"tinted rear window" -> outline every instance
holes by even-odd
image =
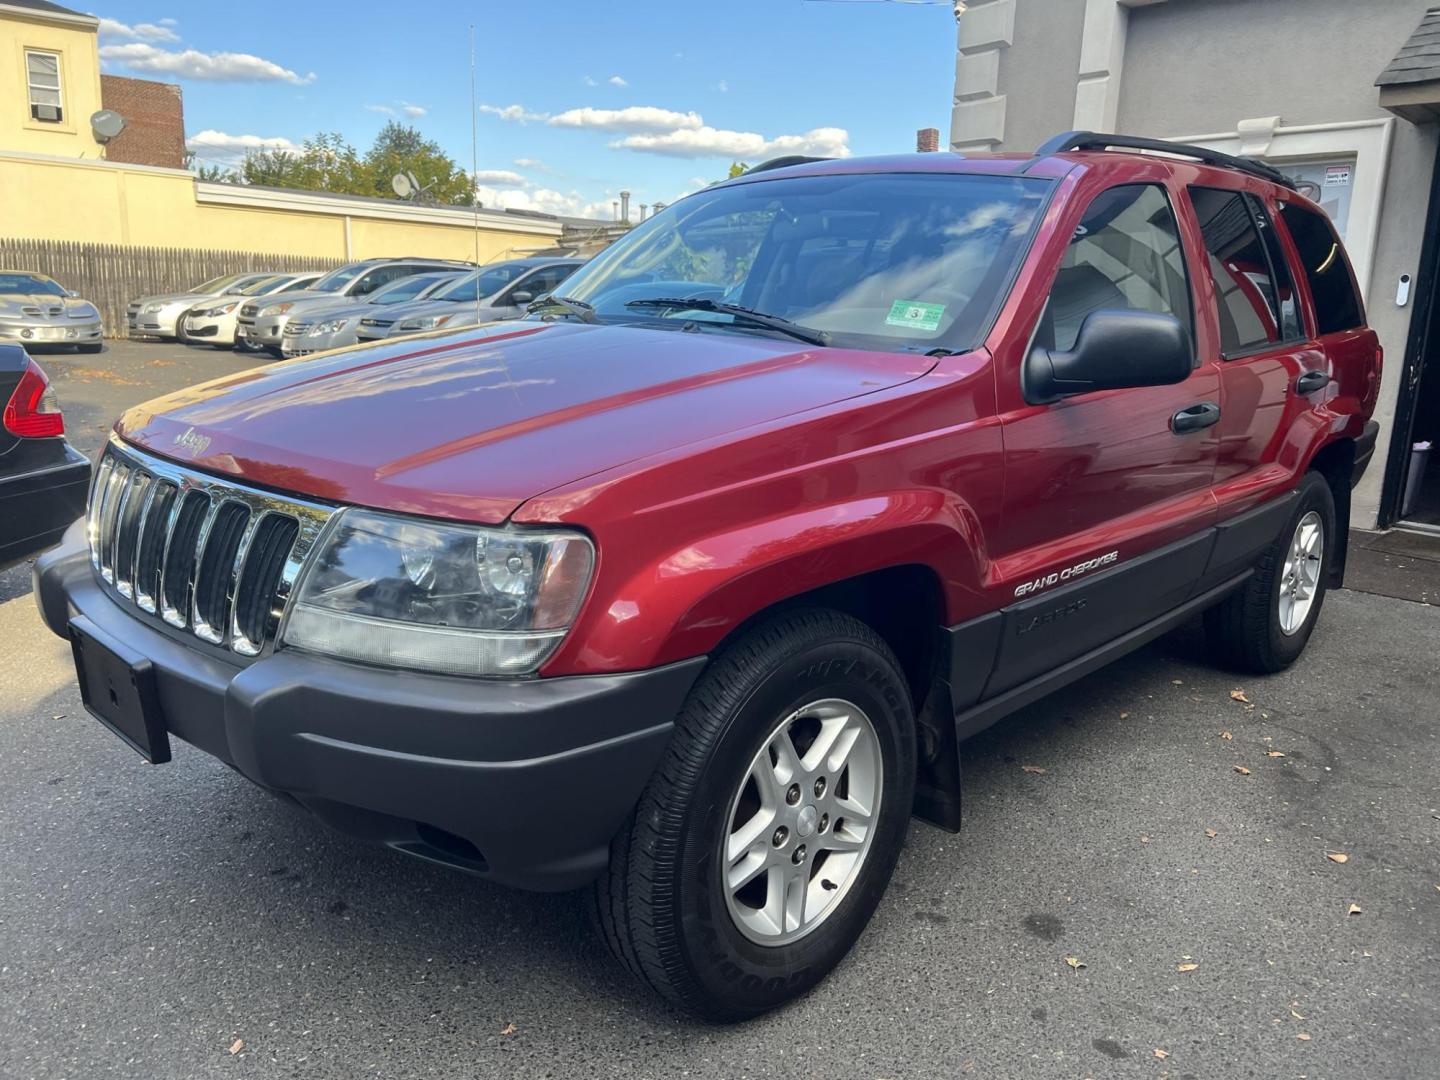
[[[1299,204],[1286,202],[1282,207],[1281,217],[1295,244],[1314,302],[1318,335],[1351,329],[1364,324],[1363,306],[1354,286],[1348,258],[1328,219],[1324,215]]]

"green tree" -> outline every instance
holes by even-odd
[[[475,186],[473,180],[465,170],[443,151],[438,143],[425,137],[415,128],[390,121],[381,130],[363,160],[362,165],[369,188],[366,194],[388,197],[392,195],[391,178],[401,172],[412,173],[426,192],[425,198],[447,205],[468,205],[474,200]]]
[[[341,194],[371,194],[360,159],[355,149],[337,132],[321,132],[303,142],[299,151],[265,149],[248,153],[241,167],[243,182],[247,184],[325,191]]]
[[[734,161],[728,170],[727,179],[732,179],[744,174],[749,168],[747,163],[739,161]]]

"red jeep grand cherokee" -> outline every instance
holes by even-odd
[[[236,374],[134,409],[123,417],[99,466],[86,522],[37,567],[39,601],[50,629],[71,641],[89,710],[152,762],[167,760],[172,733],[350,833],[515,886],[564,890],[592,883],[604,936],[625,965],[675,1003],[715,1019],[751,1016],[807,990],[845,955],[880,901],[913,814],[952,830],[959,825],[961,740],[1200,612],[1223,660],[1255,672],[1277,671],[1297,659],[1344,564],[1350,486],[1371,457],[1381,357],[1340,242],[1322,212],[1269,167],[1198,148],[1074,132],[1027,156],[934,154],[862,160],[775,162],[689,197],[635,228],[517,322],[384,343]]]

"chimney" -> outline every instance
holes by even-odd
[[[939,148],[939,129],[931,127],[918,130],[916,136],[916,146],[917,152],[925,153],[938,152]]]
[[[628,224],[630,219],[630,205],[631,193],[627,190],[620,191],[620,213],[622,223]]]
[[[639,206],[639,221],[642,222],[646,219],[646,212],[648,204],[641,203]]]
[[[612,215],[616,221],[620,221],[619,212],[619,203],[612,200]]]

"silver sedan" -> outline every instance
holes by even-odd
[[[74,346],[83,352],[99,352],[102,347],[103,327],[98,309],[46,275],[37,272],[0,269],[0,341],[13,341],[29,347],[39,345]]]

